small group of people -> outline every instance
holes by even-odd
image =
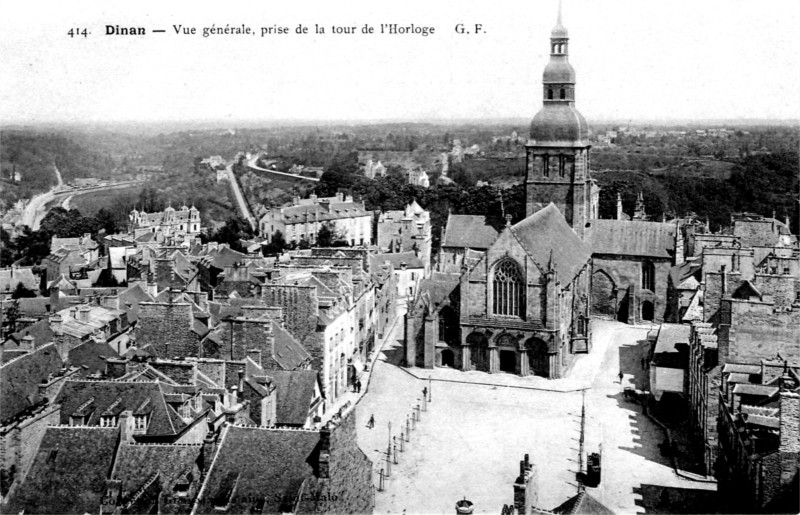
[[[362,384],[360,380],[358,380],[354,383],[353,384],[353,391],[356,393],[360,393]]]

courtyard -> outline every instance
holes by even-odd
[[[542,378],[446,370],[404,369],[398,365],[402,357],[402,323],[396,326],[375,363],[367,393],[358,404],[358,443],[373,461],[376,487],[381,483],[380,472],[392,467],[381,491],[375,491],[375,513],[453,513],[456,501],[466,498],[474,503],[475,513],[499,513],[505,504],[513,504],[513,484],[519,473],[519,461],[528,453],[534,466],[538,506],[551,510],[578,493],[576,475],[580,468],[580,443],[581,409],[586,404],[585,452],[602,452],[602,480],[598,487],[586,491],[616,513],[677,513],[713,511],[714,483],[691,481],[676,475],[669,459],[661,456],[659,445],[666,438],[661,428],[643,413],[642,406],[623,399],[624,386],[642,388],[647,384],[641,364],[647,350],[645,339],[649,327],[634,327],[614,322],[594,321],[594,348],[591,354],[580,356],[565,379],[549,381]],[[397,448],[397,464],[386,462],[386,453],[391,441]],[[404,435],[418,403],[420,421]],[[421,399],[423,388],[431,388],[432,403],[426,405]],[[400,451],[400,435],[409,439]],[[368,428],[369,417],[374,417],[375,426]]]

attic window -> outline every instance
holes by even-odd
[[[186,477],[183,477],[178,480],[173,489],[173,491],[177,497],[188,497],[190,484]]]
[[[141,415],[134,415],[134,431],[144,431],[147,429],[148,421],[148,417],[145,413]]]
[[[84,417],[80,416],[73,416],[71,417],[70,418],[70,425],[73,426],[81,426],[85,425],[85,422]]]
[[[100,417],[100,427],[117,427],[117,417],[112,415],[104,415]]]

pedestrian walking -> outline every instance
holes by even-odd
[[[360,380],[357,380],[356,385],[356,392],[359,393],[361,392],[361,389],[362,385]]]
[[[624,374],[620,371],[618,375],[620,385],[622,383],[623,375]]]
[[[374,415],[371,415],[371,416],[367,424],[367,427],[371,429],[374,427],[375,422]]]

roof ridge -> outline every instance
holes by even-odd
[[[262,426],[251,424],[234,423],[229,426],[230,427],[242,428],[247,429],[257,429],[269,431],[285,431],[298,432],[319,433],[319,430],[314,429],[310,429],[299,427],[277,426],[274,425],[270,426]]]
[[[97,425],[81,425],[59,424],[48,424],[46,428],[61,429],[88,429],[93,430],[97,429],[110,430],[118,431],[120,429],[116,426],[104,427]]]
[[[55,344],[54,342],[50,342],[34,349],[33,351],[27,352],[16,357],[0,365],[0,370],[9,365],[23,358],[41,350],[49,346],[54,346]]]

